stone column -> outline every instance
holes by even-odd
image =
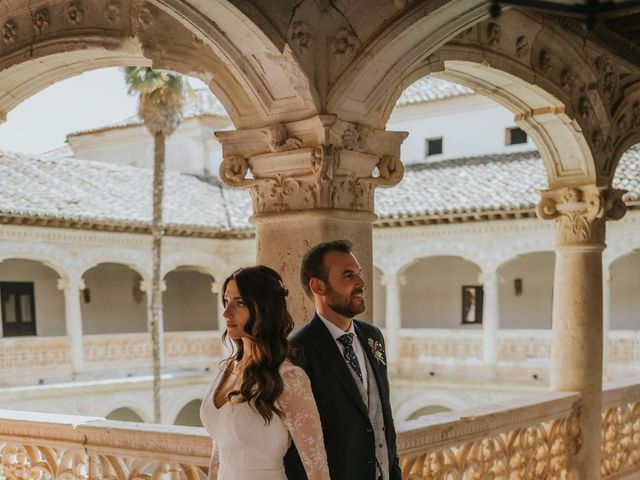
[[[607,373],[609,362],[609,335],[611,327],[611,272],[610,268],[606,268],[603,273],[603,378],[607,380]]]
[[[401,286],[405,285],[405,278],[397,274],[385,274],[382,279],[382,283],[386,288],[386,306],[385,310],[386,342],[387,356],[390,366],[395,366],[399,359],[400,347],[400,331],[402,324],[401,293]]]
[[[481,273],[481,281],[483,284],[484,297],[483,304],[483,359],[486,366],[493,370],[497,364],[498,350],[499,309],[499,277],[495,269],[490,269]]]
[[[222,286],[222,282],[214,281],[211,285],[211,289],[212,293],[216,295],[217,303],[217,330],[223,333],[226,329],[226,320],[223,315],[224,311],[224,308],[222,304],[222,294],[221,290]]]
[[[223,161],[220,168],[220,178],[231,186],[250,189],[253,202],[253,215],[250,221],[256,226],[257,262],[272,267],[281,274],[290,292],[289,307],[297,326],[306,323],[311,317],[314,308],[303,292],[299,279],[299,266],[303,254],[316,243],[339,239],[348,239],[353,243],[355,254],[361,264],[368,291],[367,306],[371,309],[373,272],[372,257],[372,224],[376,217],[372,210],[375,186],[393,186],[401,180],[404,170],[399,157],[401,144],[407,134],[403,132],[389,132],[343,121],[332,115],[320,115],[305,120],[262,128],[215,133],[223,147]],[[361,317],[371,319],[370,310]]]
[[[83,279],[58,279],[57,285],[58,289],[63,291],[65,300],[65,320],[66,334],[70,337],[71,343],[71,356],[72,370],[74,376],[84,371],[83,330],[80,299],[80,292],[86,288]]]
[[[621,199],[623,191],[587,185],[579,188],[566,188],[543,192],[537,211],[539,218],[556,220],[556,256],[554,278],[552,360],[550,380],[551,386],[555,391],[576,391],[582,395],[579,416],[579,423],[581,434],[581,446],[572,458],[569,473],[569,479],[591,480],[600,479],[603,346],[602,321],[602,254],[604,247],[606,219],[618,219],[625,215],[625,206]]]

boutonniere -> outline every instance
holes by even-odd
[[[371,338],[368,338],[368,344],[371,350],[373,357],[378,363],[386,366],[384,355],[384,350],[381,342],[375,340]]]

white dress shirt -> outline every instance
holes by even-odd
[[[365,353],[358,337],[355,332],[353,321],[350,324],[349,328],[346,332],[341,329],[326,319],[320,314],[316,312],[321,320],[325,325],[334,339],[344,359],[344,347],[342,343],[337,340],[340,337],[345,334],[351,333],[355,336],[352,344],[361,370],[364,388],[368,393],[368,377],[365,362]],[[351,369],[351,368],[347,363],[347,368]]]

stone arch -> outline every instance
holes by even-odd
[[[636,243],[636,248],[629,248],[626,253],[618,257],[609,264],[609,305],[604,307],[609,309],[609,330],[638,331],[637,313],[640,308],[640,299],[638,295],[640,291],[640,280],[637,274],[640,263],[640,251]]]
[[[224,105],[237,128],[257,127],[277,121],[296,120],[310,116],[318,112],[315,90],[308,81],[289,49],[281,49],[254,24],[228,2],[209,2],[198,8],[179,2],[172,3],[136,0],[107,0],[103,2],[68,2],[64,0],[52,0],[33,10],[20,0],[10,0],[0,17],[4,40],[0,46],[0,84],[4,85],[0,98],[2,117],[18,103],[53,82],[93,69],[110,66],[137,65],[151,65],[155,68],[171,70],[199,78],[207,84]]]
[[[151,278],[151,273],[149,269],[151,263],[149,251],[140,250],[107,249],[98,249],[87,252],[80,257],[77,262],[79,270],[82,276],[89,270],[101,264],[110,263],[125,265],[137,273],[145,280]]]
[[[490,262],[485,253],[480,249],[473,246],[459,243],[457,244],[432,244],[421,242],[407,249],[403,249],[395,259],[398,274],[403,275],[412,265],[421,260],[432,257],[459,257],[469,262],[474,264],[482,271],[484,266]]]
[[[431,253],[421,258],[417,259],[402,272],[405,282],[400,292],[402,313],[402,323],[404,328],[427,328],[450,329],[460,328],[462,316],[462,287],[466,285],[481,285],[480,277],[482,272],[481,268],[477,263],[457,255],[440,255]],[[481,324],[467,325],[475,328]],[[426,269],[431,266],[432,270]]]
[[[80,306],[83,326],[83,331],[86,335],[126,333],[139,333],[147,332],[148,326],[148,313],[147,309],[148,297],[145,291],[144,278],[137,270],[124,263],[114,262],[98,262],[83,273],[84,288]]]
[[[183,406],[176,416],[173,422],[174,425],[188,426],[201,427],[202,425],[199,415],[200,408],[202,401],[201,397],[190,401]]]
[[[430,390],[415,394],[408,397],[397,406],[394,410],[394,415],[397,421],[405,421],[415,412],[429,405],[440,405],[455,411],[463,410],[469,407],[469,401],[461,396],[451,392],[434,390]]]
[[[134,408],[128,407],[119,407],[105,415],[105,418],[109,420],[143,423],[144,421],[142,417]]]
[[[570,21],[554,20],[512,9],[495,19],[486,20],[487,6],[482,4],[465,7],[460,2],[449,2],[444,10],[454,11],[461,16],[448,24],[443,23],[447,14],[416,16],[417,8],[408,8],[396,21],[389,24],[353,63],[332,89],[329,105],[338,110],[342,107],[344,119],[366,123],[382,129],[402,90],[419,78],[431,73],[471,87],[488,95],[514,112],[519,125],[530,134],[541,152],[552,188],[575,184],[595,183],[601,186],[610,185],[617,162],[626,147],[638,140],[640,107],[637,69],[621,58],[615,58],[579,33]],[[440,20],[441,29],[424,28]],[[458,3],[461,12],[453,8],[452,3]],[[364,68],[375,64],[379,69]]]
[[[215,255],[211,255],[195,252],[167,252],[163,257],[163,261],[162,270],[165,276],[178,268],[185,267],[210,275],[214,281],[220,281],[222,276],[230,269],[223,259]]]
[[[41,263],[56,272],[62,281],[67,281],[71,278],[75,277],[76,272],[73,266],[73,260],[68,253],[60,249],[43,245],[26,245],[15,242],[0,244],[0,261],[11,259],[35,261]]]

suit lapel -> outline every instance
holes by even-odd
[[[352,399],[354,400],[365,416],[368,416],[367,409],[363,402],[362,397],[359,391],[344,359],[335,341],[328,330],[319,317],[315,315],[310,324],[311,335],[315,338],[312,344],[326,363],[333,374]]]
[[[355,320],[354,321],[354,329],[364,351],[370,365],[375,378],[382,403],[388,401],[387,396],[388,392],[382,388],[380,365],[378,361],[374,357],[371,349],[368,343],[369,337],[366,336]],[[369,378],[369,382],[373,381]]]

